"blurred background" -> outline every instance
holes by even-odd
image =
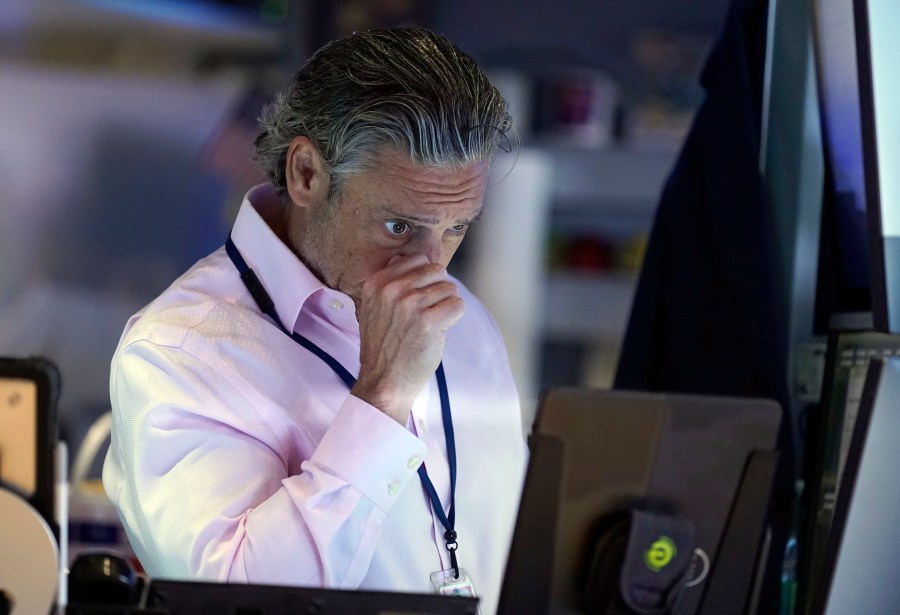
[[[727,0],[572,0],[552,4],[535,0],[0,0],[0,356],[43,355],[58,364],[62,375],[61,436],[76,451],[90,425],[108,410],[108,364],[126,319],[199,258],[221,246],[245,190],[262,179],[250,162],[257,113],[266,100],[283,87],[311,52],[332,38],[376,26],[422,25],[444,34],[479,61],[510,101],[518,136],[510,154],[499,153],[487,199],[486,214],[454,264],[454,272],[491,306],[504,333],[524,404],[523,424],[529,429],[536,399],[545,387],[572,384],[607,388],[611,384],[645,242],[660,191],[701,97],[698,74],[728,7]]]

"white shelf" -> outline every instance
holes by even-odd
[[[643,151],[617,147],[597,149],[545,145],[540,148],[552,158],[554,166],[553,211],[594,226],[599,223],[613,232],[629,220],[629,228],[638,225],[649,233],[660,194],[677,156],[675,151]],[[545,336],[556,340],[586,343],[600,347],[617,348],[621,343],[627,326],[636,284],[636,274],[548,272],[545,283],[542,331]]]
[[[545,335],[554,339],[617,345],[623,337],[630,313],[636,282],[634,276],[621,274],[603,274],[553,273],[546,278],[543,318],[543,331]]]
[[[574,147],[553,146],[540,148],[552,156],[554,163],[554,209],[595,209],[604,205],[616,208],[626,206],[636,214],[652,216],[665,182],[675,161],[676,153],[630,150],[626,148],[581,149]]]

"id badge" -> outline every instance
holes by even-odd
[[[459,569],[459,577],[455,579],[453,568],[435,572],[430,575],[431,582],[435,593],[450,596],[477,597],[473,582],[463,567]]]

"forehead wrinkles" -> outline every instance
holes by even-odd
[[[409,198],[418,202],[431,203],[459,203],[471,200],[478,200],[483,196],[486,188],[487,164],[480,163],[463,169],[438,169],[402,166],[386,169],[383,180],[387,187],[401,191]]]

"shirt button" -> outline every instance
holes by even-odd
[[[398,483],[394,483],[390,485],[389,484],[388,491],[390,496],[395,496],[399,493],[400,489],[400,485]]]
[[[409,470],[417,469],[420,464],[422,460],[419,456],[412,456],[408,461],[407,466]]]
[[[340,300],[336,299],[332,299],[329,303],[329,307],[335,310],[339,310],[343,308],[343,304]]]

